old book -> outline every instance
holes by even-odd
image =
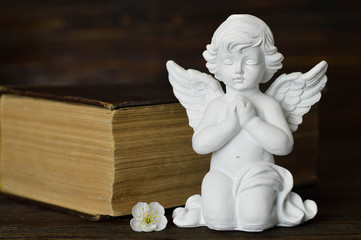
[[[201,180],[209,168],[210,155],[196,155],[191,146],[191,139],[193,131],[188,125],[188,120],[184,109],[173,96],[169,83],[155,83],[146,85],[130,84],[91,86],[35,87],[2,87],[0,120],[1,130],[0,186],[1,192],[49,204],[95,216],[117,216],[130,214],[133,206],[140,201],[150,202],[157,201],[167,208],[182,205],[190,195],[200,193]],[[295,135],[295,149],[291,155],[277,159],[278,163],[286,167],[294,174],[296,185],[316,180],[315,167],[317,144],[317,115],[315,110],[306,116],[302,125]]]

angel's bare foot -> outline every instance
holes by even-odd
[[[173,216],[172,214],[174,224],[175,224],[179,227],[194,227],[205,226],[201,210],[201,196],[198,194],[190,197],[188,199],[184,208],[181,207],[177,208],[173,211]]]

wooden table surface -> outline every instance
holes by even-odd
[[[165,230],[160,232],[142,233],[133,232],[129,226],[130,216],[119,217],[107,221],[97,222],[92,222],[62,212],[10,198],[5,195],[0,195],[0,239],[14,239],[18,238],[37,239],[146,239],[267,239],[271,238],[280,239],[343,239],[361,239],[361,170],[360,154],[361,140],[345,136],[346,137],[328,137],[320,141],[318,172],[319,180],[315,185],[295,189],[304,199],[309,198],[315,200],[319,207],[319,212],[316,218],[302,225],[291,228],[279,227],[259,233],[233,232],[216,232],[205,227],[190,229],[182,229],[175,226],[171,220],[172,209],[166,209],[166,215],[169,222]]]

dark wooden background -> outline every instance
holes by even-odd
[[[321,101],[318,105],[320,124],[320,157],[321,195],[316,195],[330,212],[321,212],[321,219],[326,221],[325,225],[315,225],[321,228],[321,232],[313,232],[315,226],[311,223],[303,227],[309,230],[309,237],[313,234],[327,234],[328,228],[332,229],[332,223],[342,223],[345,236],[332,235],[324,239],[361,239],[360,233],[361,221],[360,174],[359,163],[361,151],[360,135],[361,131],[360,95],[361,83],[360,73],[361,67],[361,2],[348,0],[308,0],[298,1],[276,0],[252,0],[193,1],[127,0],[120,1],[102,0],[0,0],[0,85],[11,84],[47,84],[60,85],[72,83],[89,84],[142,81],[147,82],[168,80],[164,63],[169,59],[173,59],[186,68],[194,68],[206,72],[205,63],[201,55],[217,27],[232,13],[247,13],[260,17],[271,27],[279,51],[285,56],[284,67],[275,76],[285,72],[300,71],[305,72],[321,60],[326,60],[329,64],[328,76],[329,80]],[[16,230],[21,237],[62,236],[70,237],[73,230],[74,236],[81,237],[75,228],[68,228],[65,222],[77,222],[80,231],[91,230],[86,226],[112,228],[115,223],[96,225],[78,222],[58,213],[46,214],[39,209],[16,203],[1,195],[3,205],[0,209],[0,236],[11,237],[11,229]],[[32,221],[47,231],[46,216],[50,216],[49,223],[55,234],[31,235],[35,228],[30,228]],[[207,230],[192,230],[184,236],[190,237],[218,238],[222,235],[207,235]],[[185,232],[173,227],[165,232],[166,235],[151,235],[164,239],[176,233],[179,239]],[[292,230],[277,231],[262,237],[280,237],[283,233],[292,236]],[[3,218],[23,211],[25,218],[15,217],[6,222]],[[126,231],[126,238],[133,238],[127,224],[120,228]],[[322,176],[333,183],[339,194],[335,193],[331,185],[322,181]],[[338,205],[335,198],[352,208],[344,209]],[[57,220],[55,216],[59,216],[63,228],[57,229]],[[311,188],[303,192],[310,195],[319,188]],[[359,187],[351,190],[346,181],[351,181],[351,186]],[[120,218],[119,222],[129,222],[128,218]],[[69,234],[62,235],[57,231],[68,231]],[[332,204],[326,198],[333,197]],[[327,222],[328,216],[335,222]],[[1,224],[7,227],[3,233]],[[248,238],[255,235],[241,235]],[[297,239],[305,239],[304,235]],[[37,221],[36,214],[40,216]]]
[[[321,134],[359,134],[361,127],[360,106],[361,98],[359,92],[361,88],[360,74],[361,66],[361,6],[360,1],[342,0],[319,1],[315,0],[292,1],[282,0],[265,1],[261,0],[247,1],[235,0],[211,1],[181,0],[183,1],[135,0],[112,1],[108,0],[57,0],[53,1],[41,0],[0,0],[0,84],[28,83],[47,84],[65,84],[77,82],[82,84],[103,83],[111,83],[125,81],[163,81],[168,78],[164,63],[169,59],[173,59],[186,68],[193,68],[206,71],[205,62],[201,55],[217,27],[232,13],[248,13],[260,17],[271,27],[279,51],[285,56],[284,67],[276,75],[285,72],[306,71],[321,60],[326,60],[329,64],[328,76],[329,80],[324,96],[320,104]]]

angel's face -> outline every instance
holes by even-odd
[[[226,86],[235,90],[241,91],[253,88],[258,86],[261,81],[266,68],[264,55],[262,49],[259,47],[248,47],[239,51],[235,51],[229,52],[225,50],[220,50],[217,58],[218,70],[216,74],[217,79],[224,82]]]

